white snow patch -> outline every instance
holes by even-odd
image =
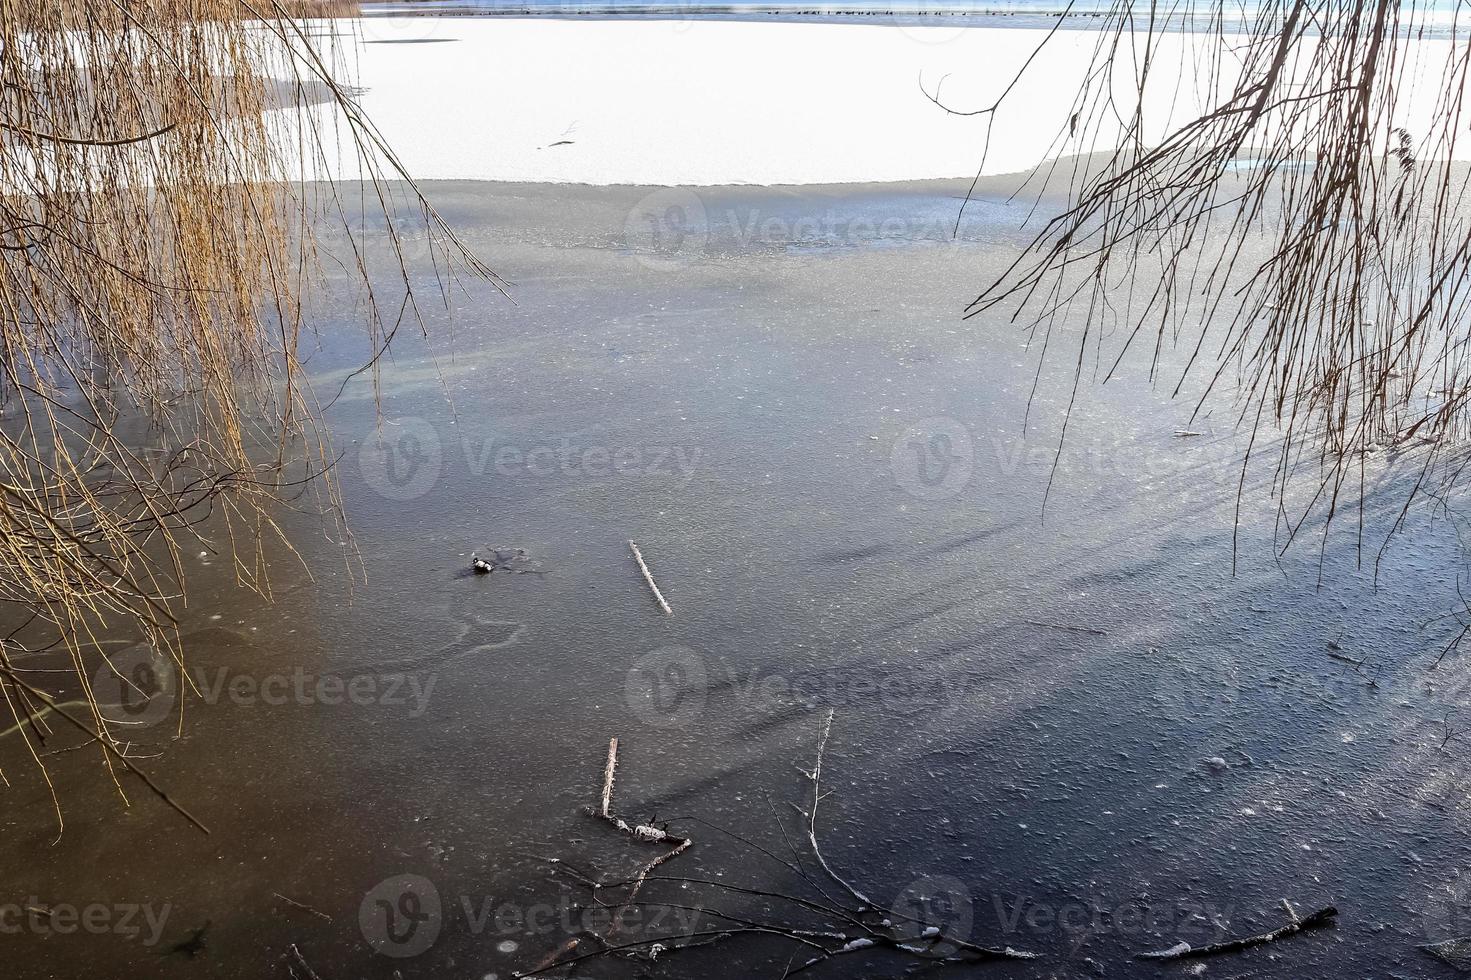
[[[605,184],[827,183],[965,177],[975,174],[990,117],[950,115],[926,97],[944,77],[943,102],[961,111],[991,105],[1047,34],[1042,30],[1007,28],[950,29],[849,24],[581,20],[546,18],[371,18],[355,28],[364,38],[431,33],[438,44],[346,44],[341,80],[364,89],[359,103],[413,176],[422,179],[478,179]],[[1028,170],[1053,155],[1079,149],[1052,142],[1068,125],[1073,96],[1100,36],[1092,30],[1070,30],[1052,35],[997,113],[984,171],[994,175]],[[1201,94],[1165,67],[1192,64],[1217,42],[1200,35],[1168,33],[1149,37],[1158,54],[1157,82],[1148,95],[1146,140],[1155,141],[1198,108]],[[1403,59],[1437,80],[1451,42],[1431,39],[1407,45]],[[1424,133],[1436,99],[1426,97],[1393,122]],[[330,173],[351,179],[362,175],[347,138],[342,153],[326,167]]]

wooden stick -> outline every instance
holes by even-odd
[[[1237,940],[1232,940],[1201,947],[1192,947],[1184,941],[1169,949],[1136,954],[1136,959],[1161,960],[1171,960],[1203,957],[1239,951],[1288,937],[1304,930],[1316,928],[1329,924],[1337,914],[1337,908],[1331,906],[1320,909],[1304,917],[1299,917],[1284,898],[1283,902],[1291,920],[1288,924],[1270,932]]]
[[[630,539],[628,544],[645,580],[666,616],[673,616],[672,610],[662,594],[654,580],[636,543]]]
[[[600,816],[606,818],[610,816],[611,797],[615,773],[618,741],[617,737],[610,738],[605,769],[605,776],[601,800]]]

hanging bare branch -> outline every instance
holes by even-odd
[[[1462,9],[1384,0],[1272,0],[1245,8],[1220,0],[1199,0],[1168,6],[1117,0],[1087,26],[1099,29],[1072,105],[1059,113],[1057,147],[1079,155],[1044,166],[1035,179],[1045,182],[1062,171],[1066,202],[1012,266],[969,305],[967,315],[1005,310],[1041,341],[1042,363],[1056,355],[1064,322],[1079,329],[1076,356],[1067,353],[1073,389],[1091,361],[1106,381],[1136,349],[1174,394],[1192,384],[1197,410],[1215,390],[1235,395],[1238,423],[1252,434],[1244,463],[1257,453],[1273,463],[1276,494],[1301,493],[1281,509],[1285,549],[1310,525],[1325,535],[1344,509],[1358,509],[1357,537],[1363,549],[1366,458],[1382,451],[1414,452],[1418,476],[1411,494],[1459,478],[1466,459],[1456,449],[1471,420],[1471,220],[1463,135],[1471,55]],[[1160,377],[1163,351],[1178,345],[1185,359],[1174,378]],[[1383,535],[1387,542],[1400,527],[1403,513]],[[1449,41],[1439,46],[1421,44],[1428,35]]]

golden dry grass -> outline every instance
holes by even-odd
[[[290,0],[282,5],[286,13],[296,18],[327,17],[356,17],[361,11],[361,4],[355,0]]]

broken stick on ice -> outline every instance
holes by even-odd
[[[647,565],[636,543],[630,539],[628,544],[645,580],[666,616],[672,616],[672,610],[657,586]]]
[[[611,802],[617,762],[618,738],[610,739],[600,806],[597,816],[639,841],[654,843],[668,843],[673,849],[646,863],[631,881],[633,888],[624,903],[625,907],[632,903],[648,874],[661,864],[679,855],[692,845],[692,840],[673,835],[649,823],[638,823],[631,825],[611,812]]]

